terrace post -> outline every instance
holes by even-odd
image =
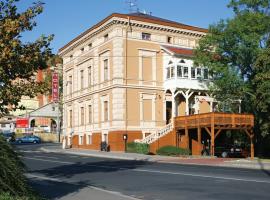
[[[251,147],[250,151],[251,149],[251,159],[254,159],[254,144],[253,140],[254,138],[254,134],[251,134],[250,141],[251,139],[251,144],[250,149]]]
[[[201,128],[199,125],[197,129],[198,138],[198,142],[200,150],[200,153],[202,151],[201,144]]]
[[[211,156],[214,156],[215,152],[214,148],[215,144],[215,136],[214,121],[214,113],[211,113]]]

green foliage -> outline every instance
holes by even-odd
[[[23,12],[19,13],[17,11],[16,2],[19,0],[1,0],[0,3],[0,100],[0,116],[7,113],[11,110],[15,110],[18,108],[22,108],[19,103],[22,96],[26,96],[33,97],[40,93],[42,93],[47,89],[45,84],[41,82],[37,82],[35,79],[35,73],[40,69],[45,69],[47,66],[47,61],[52,55],[51,50],[49,46],[53,36],[45,37],[47,36],[42,36],[34,42],[23,43],[21,40],[21,34],[27,31],[31,31],[37,25],[33,19],[43,11],[43,4],[39,2],[35,4]]]
[[[174,156],[186,155],[190,155],[190,150],[188,149],[179,148],[174,146],[166,146],[162,147],[157,150],[157,154],[159,155]]]
[[[255,117],[255,132],[258,143],[261,137],[263,137],[270,133],[270,120],[269,116],[270,106],[270,58],[269,54],[270,18],[270,0],[232,0],[228,6],[234,10],[235,14],[232,19],[222,20],[217,23],[209,27],[209,32],[205,37],[201,39],[198,48],[196,49],[195,64],[209,67],[213,74],[213,84],[209,85],[212,95],[221,102],[224,102],[232,108],[234,100],[242,100],[242,112],[254,113]]]
[[[130,142],[132,143],[127,143],[127,152],[132,153],[148,154],[149,152],[149,145],[147,144],[142,143]]]
[[[0,194],[7,193],[8,193],[12,196],[27,196],[30,194],[32,194],[26,182],[26,180],[23,174],[25,172],[23,163],[21,162],[19,157],[16,152],[15,153],[9,143],[6,142],[2,136],[0,136]]]

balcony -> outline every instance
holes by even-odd
[[[181,116],[175,117],[174,121],[174,125],[176,129],[194,128],[201,127],[209,127],[214,126],[215,128],[230,129],[252,129],[254,126],[254,117],[252,114],[248,114],[216,113],[212,112],[212,113],[199,114],[195,115],[185,116]]]

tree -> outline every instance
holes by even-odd
[[[228,7],[233,9],[234,13],[233,19],[221,20],[216,24],[210,25],[209,32],[200,42],[198,47],[195,52],[196,56],[195,63],[199,65],[208,66],[213,75],[213,84],[209,86],[212,93],[215,98],[221,101],[242,99],[242,108],[243,112],[252,112],[255,116],[255,131],[258,141],[267,134],[270,134],[270,123],[269,116],[270,106],[269,102],[270,98],[269,89],[270,85],[269,80],[269,45],[270,23],[270,0],[231,0]]]
[[[34,42],[23,43],[21,39],[22,32],[31,31],[36,26],[35,17],[43,11],[43,4],[40,2],[35,3],[24,12],[18,13],[16,3],[20,0],[1,0],[0,3],[0,117],[12,110],[15,110],[23,107],[18,104],[23,96],[28,96],[32,98],[38,94],[43,92],[47,89],[45,83],[37,82],[35,79],[35,74],[38,69],[45,69],[47,66],[46,62],[52,55],[50,47],[49,49],[50,42],[53,37],[52,35],[47,37],[43,35]]]

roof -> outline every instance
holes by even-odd
[[[192,49],[182,48],[175,47],[171,46],[162,46],[169,51],[174,54],[187,56],[191,56],[190,57],[194,55],[194,51]]]
[[[139,21],[151,23],[160,25],[169,26],[176,28],[179,28],[194,31],[206,33],[209,31],[207,29],[201,28],[180,23],[161,18],[146,14],[137,12],[138,13],[122,14],[118,13],[114,13],[110,15],[101,21],[85,31],[75,38],[58,50],[60,51],[64,50],[64,49],[72,44],[93,30],[97,28],[114,17]]]

